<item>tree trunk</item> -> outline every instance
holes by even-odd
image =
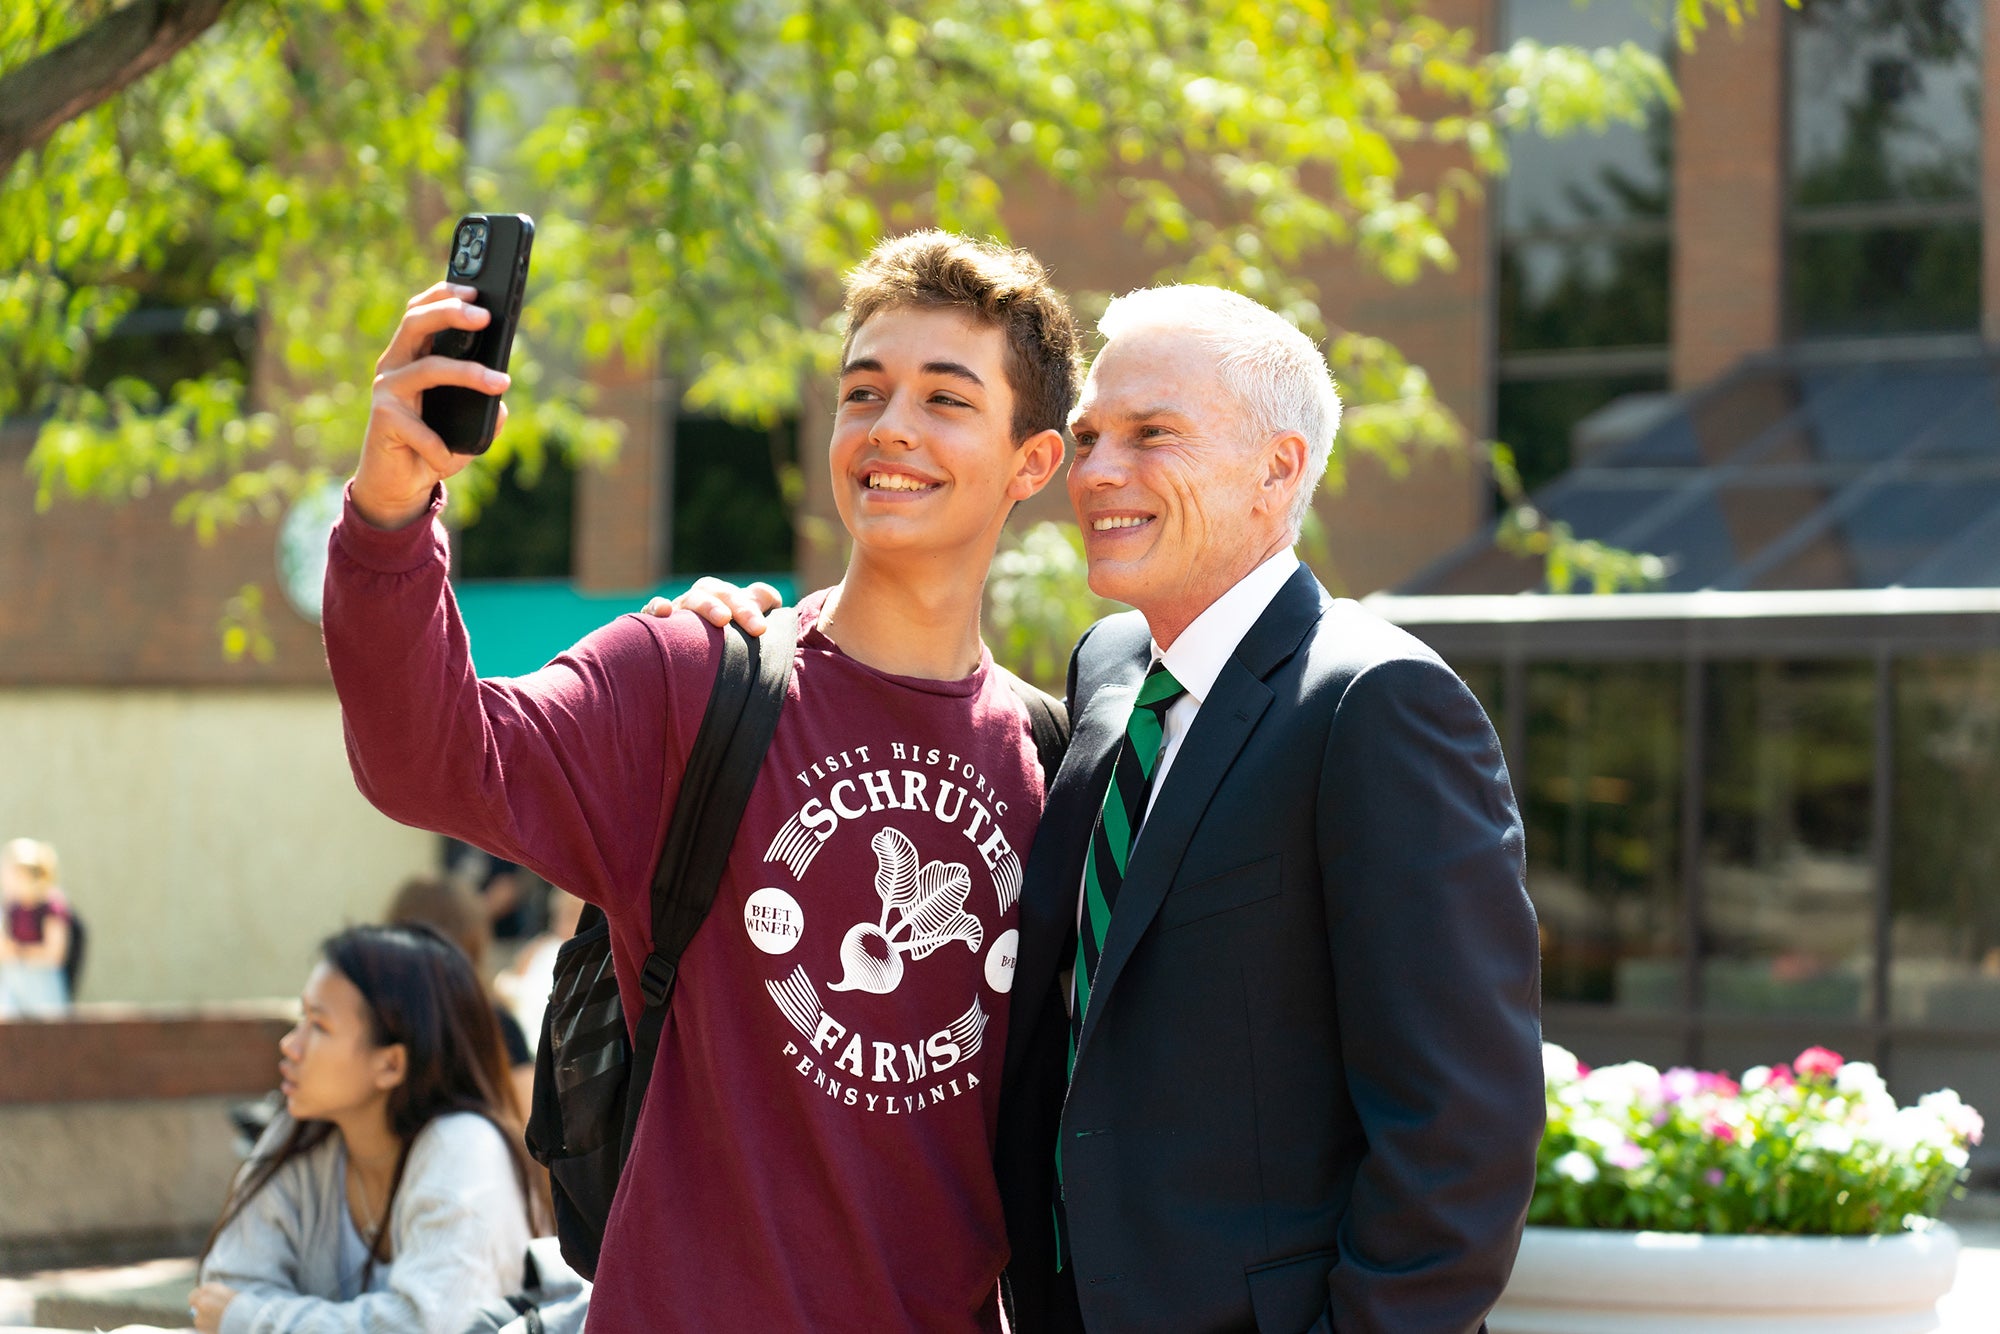
[[[235,0],[136,0],[113,11],[69,41],[0,76],[0,179],[4,179],[19,156],[37,147],[66,122],[90,110],[169,59],[215,24]]]

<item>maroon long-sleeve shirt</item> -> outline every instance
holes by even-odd
[[[802,601],[802,634],[786,708],[738,832],[712,913],[685,955],[627,1171],[606,1235],[589,1322],[593,1331],[995,1331],[1005,1234],[991,1160],[1023,861],[1044,797],[1027,715],[987,660],[965,680],[938,682],[890,676],[853,660],[813,627],[822,594]],[[650,947],[650,880],[678,783],[719,663],[721,633],[694,616],[621,616],[531,676],[477,680],[450,587],[439,488],[429,520],[386,533],[347,510],[332,536],[323,625],[354,773],[363,794],[392,818],[468,841],[526,866],[606,910],[627,1014],[638,1013],[637,967]]]

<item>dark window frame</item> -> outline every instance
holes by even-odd
[[[1994,243],[1983,233],[1984,211],[1981,198],[1986,117],[1980,114],[1972,120],[1976,138],[1971,150],[1974,179],[1967,196],[1956,198],[1942,196],[1800,204],[1796,198],[1801,167],[1790,147],[1797,104],[1788,91],[1785,106],[1787,145],[1781,164],[1784,184],[1784,230],[1780,300],[1785,341],[1804,346],[1888,340],[1903,346],[1946,345],[1979,335],[1981,314],[1975,299],[1967,321],[1933,329],[1882,329],[1866,331],[1808,328],[1796,301],[1795,241],[1843,237],[1862,239],[1902,233],[1935,235],[1953,228],[1974,228],[1980,247]],[[1799,26],[1811,22],[1805,9],[1792,9],[1784,15],[1783,75],[1788,89],[1794,85]],[[1984,88],[1984,30],[1972,34],[1972,55],[1982,96],[1993,95]],[[1983,6],[1970,7],[1978,25],[1987,21]],[[1979,261],[1975,261],[1970,292],[1979,290]]]
[[[1377,596],[1371,607],[1423,640],[1464,672],[1502,682],[1493,719],[1512,773],[1525,773],[1525,673],[1537,663],[1680,663],[1683,719],[1708,720],[1711,664],[1780,659],[1865,663],[1873,680],[1870,998],[1866,1013],[1849,1021],[1816,1016],[1726,1014],[1704,1008],[1701,945],[1704,909],[1702,801],[1709,766],[1707,726],[1684,726],[1680,844],[1684,915],[1680,1004],[1670,1010],[1622,1010],[1608,1003],[1552,1001],[1543,1006],[1549,1039],[1575,1047],[1588,1060],[1643,1059],[1712,1068],[1753,1044],[1775,1061],[1812,1044],[1834,1045],[1851,1059],[1870,1059],[1894,1082],[1900,1052],[1925,1061],[1948,1049],[1984,1061],[2000,1054],[2000,1022],[1953,1026],[1896,1017],[1892,1005],[1896,748],[1900,741],[1895,705],[1900,661],[1914,657],[2000,654],[2000,589],[1911,594],[1893,590],[1827,594],[1702,593],[1627,600],[1527,595],[1440,598]]]
[[[1665,195],[1665,214],[1660,218],[1621,217],[1558,225],[1534,224],[1510,229],[1504,200],[1513,183],[1510,177],[1497,184],[1500,203],[1491,210],[1489,240],[1494,258],[1495,280],[1489,288],[1489,325],[1494,353],[1492,388],[1487,397],[1485,435],[1498,438],[1515,450],[1517,467],[1528,463],[1524,477],[1531,491],[1562,474],[1533,467],[1529,454],[1544,452],[1533,442],[1507,438],[1501,422],[1502,398],[1510,388],[1566,380],[1582,387],[1596,381],[1608,395],[1606,405],[1636,390],[1613,388],[1611,382],[1644,377],[1657,379],[1658,392],[1670,391],[1674,165],[1673,120],[1668,117],[1666,158],[1661,182]],[[1664,292],[1669,322],[1658,342],[1586,345],[1557,348],[1510,349],[1503,322],[1503,295],[1499,272],[1514,247],[1552,246],[1617,246],[1662,244],[1665,254]],[[1572,421],[1562,449],[1574,464],[1575,430],[1583,418]],[[1671,62],[1677,49],[1668,34],[1662,34],[1663,54]],[[1512,33],[1502,13],[1502,32]]]

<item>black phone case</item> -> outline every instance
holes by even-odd
[[[455,226],[452,256],[448,262],[447,282],[472,286],[477,290],[476,302],[494,314],[485,328],[474,331],[447,329],[434,337],[431,353],[474,361],[493,370],[506,370],[520,312],[534,232],[532,218],[518,214],[467,214]],[[422,419],[454,453],[482,454],[490,447],[498,424],[499,397],[448,384],[427,389],[422,396]],[[483,253],[467,266],[468,250],[462,242],[468,225],[484,225]]]

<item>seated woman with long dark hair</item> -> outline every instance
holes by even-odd
[[[358,926],[328,939],[303,991],[301,1019],[279,1044],[285,1107],[242,1170],[204,1256],[190,1311],[203,1334],[458,1334],[475,1308],[519,1288],[532,1223],[529,1167],[519,1143],[519,1110],[508,1078],[492,1005],[464,954],[428,927]]]

